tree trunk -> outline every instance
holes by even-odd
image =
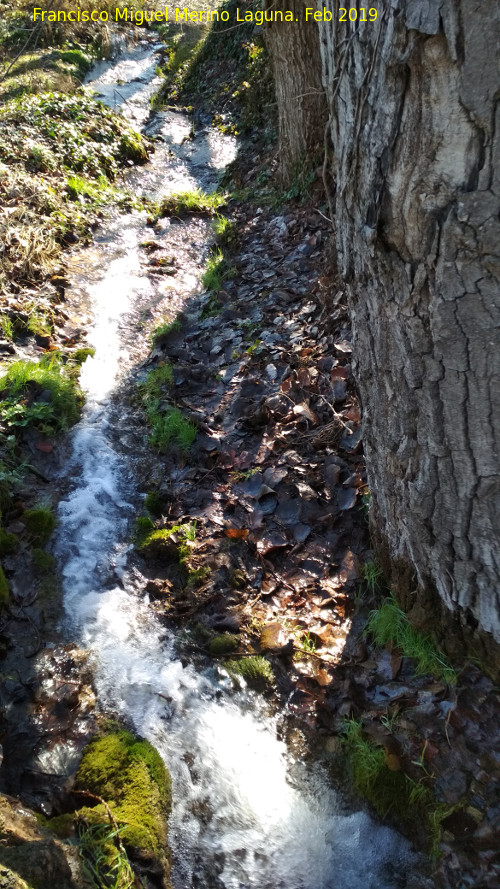
[[[364,438],[372,500],[372,516],[380,547],[392,569],[393,588],[406,596],[405,604],[423,617],[428,604],[425,594],[438,592],[445,621],[487,632],[486,640],[500,642],[500,487],[498,457],[500,430],[500,354],[498,332],[500,321],[500,95],[498,73],[500,6],[497,0],[394,0],[377,3],[377,22],[339,22],[339,3],[327,0],[323,5],[333,13],[333,22],[319,24],[324,81],[329,108],[336,188],[333,200],[339,268],[347,284],[353,322],[357,378],[364,409]]]
[[[297,22],[267,21],[265,28],[265,40],[272,62],[278,111],[280,170],[281,183],[288,186],[294,177],[301,173],[305,161],[310,166],[317,159],[319,163],[322,158],[326,112],[326,105],[321,75],[321,66],[318,29],[314,21],[304,22],[304,0],[265,0],[265,9],[268,14],[278,11],[291,12]]]

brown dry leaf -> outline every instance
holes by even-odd
[[[319,669],[315,674],[315,678],[319,685],[323,687],[327,687],[332,682],[333,676],[325,669]]]
[[[395,679],[397,676],[401,667],[402,661],[402,656],[393,653],[391,657],[391,671],[392,679]]]
[[[394,753],[389,752],[387,748],[385,748],[385,763],[389,770],[394,771],[399,771],[403,768],[400,760],[398,756]]]
[[[350,370],[349,366],[337,366],[332,369],[330,373],[330,377],[332,381],[337,380],[347,380],[350,375]]]
[[[224,532],[227,537],[231,539],[246,539],[249,534],[249,529],[226,528]]]

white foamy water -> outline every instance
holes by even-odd
[[[278,736],[276,722],[257,695],[235,690],[227,676],[210,671],[203,675],[176,659],[173,637],[132,590],[127,590],[127,529],[135,496],[133,481],[125,460],[114,443],[110,397],[125,361],[120,334],[123,319],[139,294],[149,293],[149,280],[141,275],[137,250],[138,226],[116,232],[119,248],[97,282],[87,285],[95,308],[90,340],[98,351],[85,365],[81,380],[89,395],[82,418],[73,435],[73,454],[66,470],[73,488],[60,505],[56,549],[63,571],[67,633],[93,652],[96,691],[101,708],[115,713],[158,748],[172,774],[174,799],[170,836],[173,853],[175,889],[397,889],[408,886],[416,860],[405,840],[360,812],[346,815],[319,769],[308,769],[293,760]]]

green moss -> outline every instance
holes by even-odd
[[[139,134],[132,131],[122,135],[119,144],[120,153],[121,157],[139,164],[142,164],[148,162],[148,153],[143,140]]]
[[[247,683],[250,686],[260,690],[274,683],[274,674],[270,662],[265,658],[261,656],[252,656],[239,659],[230,660],[225,663],[225,667],[231,675],[241,676]]]
[[[166,852],[166,821],[171,805],[171,793],[170,776],[159,754],[148,741],[138,739],[130,732],[123,730],[96,738],[86,747],[76,778],[77,787],[102,797],[112,808],[114,819],[124,826],[122,837],[125,846],[150,852],[156,855]],[[97,806],[97,813],[106,824],[106,813]]]
[[[0,558],[10,553],[14,552],[17,547],[18,543],[18,539],[16,535],[8,533],[2,528],[0,528]]]
[[[72,361],[79,365],[81,365],[85,362],[88,357],[93,357],[96,351],[95,348],[89,347],[84,347],[74,351],[71,356]]]
[[[68,838],[74,834],[74,813],[65,813],[52,818],[48,818],[40,814],[35,815],[39,824],[52,832],[57,836],[64,839]]]
[[[8,583],[5,574],[1,565],[0,566],[0,609],[8,605],[10,598],[10,592]]]
[[[194,589],[201,585],[210,575],[210,568],[207,566],[203,566],[189,570],[187,582],[187,587],[190,589]]]
[[[228,633],[227,633],[214,636],[209,643],[208,648],[210,654],[215,657],[233,652],[238,647],[239,641],[237,637]]]
[[[56,526],[56,519],[51,509],[47,507],[41,507],[34,509],[25,511],[23,518],[28,532],[34,544],[38,547],[42,547],[46,545]]]
[[[32,554],[33,565],[36,572],[39,577],[46,578],[48,575],[53,576],[56,569],[57,562],[54,556],[46,552],[41,548],[37,547],[33,549]]]

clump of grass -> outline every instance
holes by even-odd
[[[210,291],[218,291],[222,286],[225,275],[225,262],[223,254],[221,250],[217,249],[210,254],[205,271],[202,276],[201,281],[204,288]]]
[[[373,596],[381,586],[383,579],[383,573],[380,567],[375,562],[371,561],[363,564],[361,571],[364,584],[368,592]]]
[[[58,359],[53,356],[46,356],[39,362],[17,361],[10,366],[6,374],[0,377],[0,420],[9,428],[18,429],[31,426],[45,433],[50,433],[64,431],[78,419],[83,396],[75,382],[65,372]]]
[[[197,215],[212,216],[227,202],[227,194],[218,192],[210,193],[203,192],[201,189],[195,189],[191,191],[182,191],[164,197],[160,203],[158,210],[158,217],[171,216]]]
[[[375,745],[364,736],[361,722],[353,719],[345,721],[342,739],[343,748],[348,760],[355,788],[361,795],[370,801],[379,815],[384,818],[391,814],[422,834],[432,854],[437,854],[441,835],[441,822],[451,813],[451,808],[437,801],[430,786],[421,782],[415,782],[401,770],[394,770],[388,767],[384,748]]]
[[[56,526],[56,518],[53,513],[51,508],[46,506],[41,506],[35,509],[25,510],[23,517],[27,530],[35,547],[42,547],[46,545],[52,534]]]
[[[446,681],[454,684],[457,678],[454,670],[428,636],[424,636],[413,629],[406,615],[391,596],[386,598],[379,609],[372,611],[365,630],[365,634],[371,634],[376,645],[381,647],[389,645],[400,650],[404,656],[416,660],[416,675],[429,673]]]
[[[187,419],[177,407],[168,406],[163,413],[159,413],[157,409],[147,411],[152,428],[151,443],[160,453],[165,452],[169,446],[174,445],[182,452],[187,451],[195,440],[197,431],[194,423]]]
[[[269,661],[265,658],[261,656],[252,656],[239,659],[232,659],[226,662],[224,666],[230,675],[235,676],[241,676],[250,687],[260,690],[273,684],[274,680],[274,675],[272,667]]]
[[[5,338],[10,341],[13,341],[15,333],[14,330],[14,326],[10,317],[4,314],[0,314],[0,330]]]
[[[173,321],[166,321],[156,327],[152,334],[152,344],[155,345],[159,338],[166,337],[170,334],[180,331],[182,328],[182,320],[177,316]]]
[[[26,329],[31,335],[48,336],[52,333],[52,323],[50,318],[47,313],[39,312],[36,311],[31,313],[26,325]]]
[[[88,824],[87,818],[81,817],[77,820],[78,842],[78,849],[84,871],[94,889],[99,889],[103,886],[116,887],[116,889],[132,889],[137,885],[134,872],[120,838],[123,833],[123,827],[118,828],[113,825],[101,823]]]
[[[235,238],[236,232],[236,224],[227,218],[217,213],[216,218],[212,224],[217,242],[222,246],[226,246]]]
[[[163,394],[163,389],[173,384],[173,371],[169,362],[165,362],[149,372],[145,380],[139,385],[146,403],[152,400],[160,398]]]

